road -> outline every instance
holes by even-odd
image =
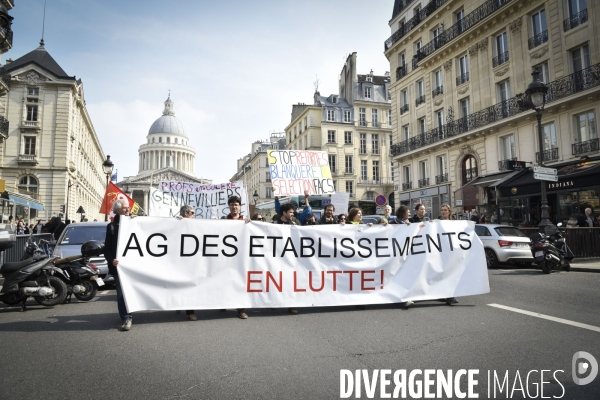
[[[0,399],[58,398],[97,399],[129,398],[134,399],[340,399],[340,370],[368,370],[369,376],[377,369],[406,370],[408,374],[416,369],[467,370],[478,369],[476,391],[480,398],[532,398],[543,386],[545,396],[569,399],[598,399],[600,376],[586,386],[574,385],[572,375],[572,356],[579,351],[586,351],[600,361],[600,274],[587,272],[563,272],[546,275],[534,270],[503,269],[489,271],[491,292],[486,295],[459,298],[459,304],[450,306],[434,301],[418,303],[406,310],[398,305],[367,306],[365,311],[354,307],[304,308],[294,317],[282,309],[252,309],[248,320],[237,320],[235,311],[197,311],[198,321],[192,322],[174,312],[142,312],[134,314],[134,324],[131,332],[120,332],[114,291],[103,291],[94,301],[45,308],[33,302],[25,314],[16,307],[0,306]],[[508,385],[493,392],[494,374],[503,380],[508,370]],[[467,390],[466,378],[460,381],[460,390]],[[543,379],[547,383],[541,384],[541,370],[548,370]],[[363,384],[360,398],[368,398]],[[379,385],[373,398],[380,398]],[[455,390],[450,396],[440,398],[457,398]],[[556,319],[541,318],[536,312]]]

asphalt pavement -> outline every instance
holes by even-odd
[[[247,320],[237,319],[235,309],[224,312],[213,310],[197,311],[198,321],[188,321],[184,315],[170,311],[134,313],[133,329],[128,332],[120,332],[114,290],[102,291],[92,302],[67,304],[49,308],[30,302],[30,310],[22,314],[17,307],[0,306],[0,399],[48,398],[53,399],[320,399],[340,398],[340,370],[366,370],[371,378],[376,370],[406,371],[427,370],[478,370],[475,391],[482,398],[534,398],[534,391],[543,388],[543,396],[573,399],[597,399],[600,392],[600,376],[586,386],[575,385],[572,375],[572,358],[576,352],[585,351],[600,361],[600,274],[585,272],[560,272],[547,275],[535,270],[500,269],[489,272],[491,290],[489,294],[459,298],[459,304],[452,306],[436,301],[419,302],[407,309],[397,304],[369,305],[364,311],[353,307],[299,308],[300,315],[292,316],[284,309],[251,309]],[[350,398],[369,398],[362,383],[361,394],[352,393]],[[494,376],[498,382],[508,379],[503,391],[495,385]],[[378,387],[372,398],[382,397]],[[460,381],[460,387],[466,391],[466,381]],[[439,398],[457,398],[457,392],[451,395]]]

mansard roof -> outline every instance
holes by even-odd
[[[4,68],[5,71],[12,71],[30,64],[34,64],[48,71],[59,78],[75,80],[75,76],[69,76],[46,50],[42,42],[38,48],[11,62],[6,64]]]

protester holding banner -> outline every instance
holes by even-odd
[[[308,200],[309,195],[308,191],[304,190],[304,196],[305,205],[304,209],[302,213],[297,213],[298,205],[296,201],[290,201],[290,204],[292,204],[294,213],[294,217],[300,222],[300,225],[304,225],[305,222],[312,212],[312,210],[309,204],[309,198]],[[281,207],[278,196],[275,196],[275,202],[274,200],[275,210],[276,214],[281,215],[280,210]]]
[[[316,218],[314,214],[315,213],[311,213],[309,217],[306,220],[304,225],[307,226],[317,225],[316,224]]]
[[[425,207],[423,204],[419,203],[415,205],[415,211],[416,215],[411,218],[410,221],[411,222],[415,223],[416,222],[418,223],[426,221],[425,212],[426,212]]]
[[[297,224],[293,220],[294,211],[293,208],[293,204],[288,203],[281,206],[280,211],[281,211],[280,218],[274,221],[274,224],[295,225]],[[288,308],[289,313],[293,315],[299,314],[296,308]]]
[[[189,205],[183,205],[180,209],[179,216],[175,217],[178,219],[187,218],[195,218],[195,212],[193,208]],[[197,317],[195,315],[194,310],[186,310],[186,314],[188,319],[191,321],[197,321]],[[179,310],[176,312],[179,313]]]
[[[338,222],[342,225],[344,225],[347,219],[347,215],[345,214],[341,214],[336,218],[338,218]]]
[[[352,224],[365,224],[362,220],[362,209],[357,207],[352,207],[349,211],[347,219],[347,223]],[[368,222],[367,226],[372,226],[373,224]],[[340,224],[344,225],[344,222]]]
[[[392,222],[391,220],[390,224],[403,224],[410,225],[410,222],[411,223],[409,219],[410,215],[410,211],[409,207],[405,206],[400,206],[397,211],[396,213],[396,217]]]
[[[266,221],[261,214],[257,213],[256,213],[252,215],[251,220],[255,221],[259,221],[263,222]]]
[[[321,217],[319,221],[319,225],[328,224],[338,224],[338,221],[334,214],[335,210],[335,206],[333,204],[329,204],[325,206],[325,207],[323,216]]]
[[[378,223],[386,225],[394,220],[394,216],[390,214],[392,214],[392,209],[390,205],[386,205],[384,208],[384,214],[380,219]]]
[[[443,204],[440,209],[440,214],[441,214],[439,218],[441,220],[453,220],[452,215],[451,209],[449,205],[447,204]]]
[[[117,269],[120,260],[116,259],[120,219],[124,216],[129,216],[130,212],[129,203],[127,200],[115,200],[112,205],[112,210],[115,215],[114,220],[107,225],[104,254],[110,273],[114,278],[115,287],[117,294],[117,302],[119,314],[123,322],[120,331],[130,331],[132,324],[132,316],[127,310]]]

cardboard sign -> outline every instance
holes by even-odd
[[[307,190],[309,195],[330,194],[335,193],[333,181],[329,165],[327,152],[321,151],[276,150],[275,150],[268,150],[267,152],[274,196],[302,195]]]

